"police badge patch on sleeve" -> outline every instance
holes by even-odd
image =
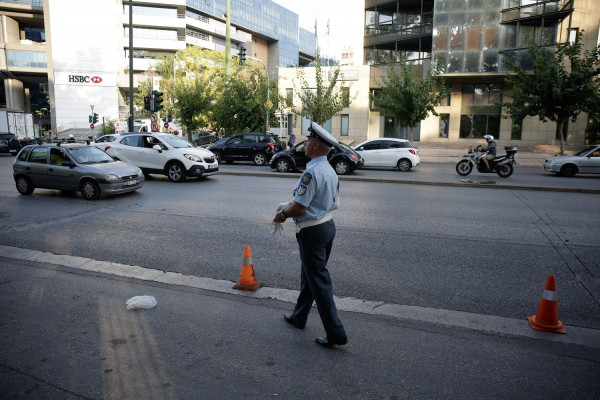
[[[312,175],[310,173],[306,172],[302,175],[301,179],[301,183],[305,185],[308,185],[312,179]]]
[[[298,194],[298,195],[302,195],[306,192],[307,188],[307,187],[303,185],[299,185],[298,190],[297,188]]]

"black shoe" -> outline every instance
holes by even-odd
[[[330,340],[327,338],[325,338],[318,337],[314,340],[320,345],[326,347],[331,347],[335,345],[344,345],[348,343],[348,342],[347,338],[335,340]]]
[[[284,314],[284,318],[286,322],[293,325],[297,328],[300,329],[304,329],[305,327],[305,325],[300,325],[289,315]]]

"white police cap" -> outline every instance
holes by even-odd
[[[318,124],[312,121],[311,125],[311,129],[309,129],[309,133],[308,137],[314,137],[319,139],[323,142],[330,146],[333,146],[339,143],[337,139]]]

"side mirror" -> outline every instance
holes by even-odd
[[[162,149],[160,145],[157,144],[152,147],[153,149],[159,151],[157,152],[162,153]]]
[[[72,162],[68,160],[64,160],[61,165],[65,167],[74,168],[75,166],[76,165]]]
[[[354,151],[363,151],[364,149],[364,147],[363,148],[362,146],[358,148]]]

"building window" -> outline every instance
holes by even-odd
[[[292,107],[293,105],[293,88],[287,88],[286,91],[286,102],[288,107]]]
[[[578,32],[578,28],[573,28],[569,29],[569,42],[571,45],[575,44],[577,37]]]
[[[448,138],[449,134],[449,124],[450,114],[446,113],[441,113],[443,114],[439,114],[440,118],[439,133],[439,137],[442,138]]]
[[[459,138],[482,138],[484,135],[489,134],[497,138],[499,136],[502,104],[502,84],[464,84],[462,90],[462,105]]]
[[[18,50],[6,50],[6,55],[7,65],[10,67],[37,68],[47,68],[47,60],[45,52],[26,51]]]
[[[341,117],[341,136],[348,136],[349,132],[349,115],[347,114],[342,114]]]

